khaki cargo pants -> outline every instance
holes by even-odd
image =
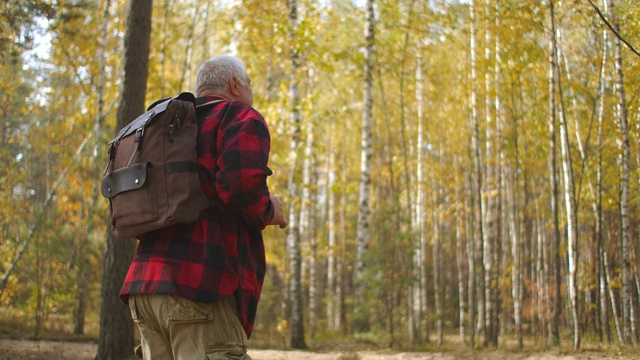
[[[246,351],[246,336],[239,320],[235,298],[231,296],[215,303],[197,303],[177,296],[153,294],[141,294],[129,296],[129,305],[133,320],[137,325],[141,335],[141,351],[144,359],[161,360],[226,360],[231,359],[252,360]]]

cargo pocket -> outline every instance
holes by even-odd
[[[206,360],[228,360],[232,359],[237,360],[251,360],[251,357],[244,351],[244,347],[240,345],[236,346],[229,344],[219,343],[207,345],[205,349]]]
[[[172,323],[190,323],[212,321],[213,319],[213,311],[209,308],[205,307],[198,303],[190,301],[178,296],[172,296],[171,301],[167,302],[168,320]]]

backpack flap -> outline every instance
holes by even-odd
[[[148,168],[151,166],[149,162],[135,163],[128,167],[124,167],[114,171],[104,177],[101,183],[101,193],[106,198],[111,198],[123,192],[142,188],[147,180]]]
[[[138,130],[138,129],[146,127],[153,119],[153,118],[167,110],[170,103],[175,99],[192,102],[195,105],[196,100],[194,95],[188,92],[184,92],[174,98],[167,98],[159,100],[150,105],[147,111],[138,117],[119,131],[118,135],[109,144],[117,144],[121,139],[130,135]]]
[[[172,99],[169,99],[159,104],[155,107],[149,110],[121,129],[117,136],[109,144],[116,144],[122,139],[130,135],[138,130],[138,129],[143,128],[153,119],[155,115],[159,114],[165,111]]]

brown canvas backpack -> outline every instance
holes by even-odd
[[[151,105],[148,110],[122,129],[109,144],[109,159],[103,175],[101,186],[101,194],[110,200],[111,224],[113,234],[118,238],[130,238],[174,224],[196,222],[201,212],[210,205],[200,186],[198,169],[196,144],[198,129],[194,95],[190,93],[182,93],[176,97],[160,100]]]

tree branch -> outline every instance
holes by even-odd
[[[588,0],[588,1],[596,11],[597,12],[599,16],[608,28],[613,32],[615,36],[619,39],[635,54],[640,57],[640,52],[639,52],[628,42],[619,34],[608,21],[604,15],[597,6],[592,0]]]

